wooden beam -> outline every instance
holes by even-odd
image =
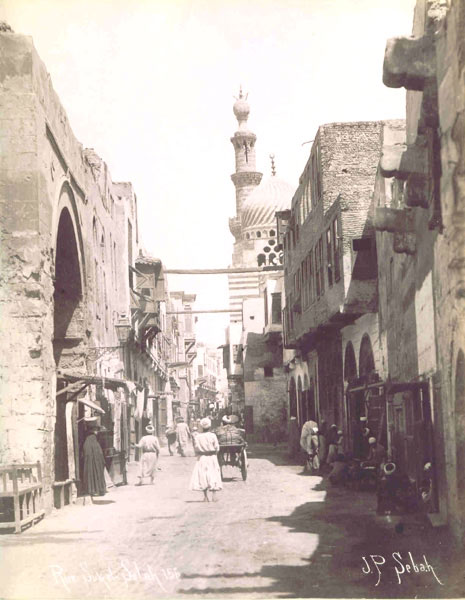
[[[165,269],[163,273],[170,274],[218,274],[241,273],[258,273],[278,271],[283,271],[283,267],[281,264],[276,266],[272,266],[260,268],[256,267],[236,267],[213,269]]]
[[[84,385],[82,381],[80,381],[71,384],[67,386],[58,392],[57,391],[56,397],[57,397],[65,393],[71,393],[73,396],[83,391],[89,384],[89,382],[85,382]]]
[[[200,310],[178,311],[166,311],[167,316],[168,315],[191,314],[202,314],[219,313],[223,313],[242,312],[242,309],[228,308],[230,309],[216,309]]]

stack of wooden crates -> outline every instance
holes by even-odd
[[[44,516],[42,475],[40,462],[27,464],[0,465],[0,529],[14,529],[16,533],[20,533],[23,527],[30,524]]]

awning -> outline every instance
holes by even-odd
[[[121,379],[109,377],[105,377],[100,375],[94,375],[82,374],[66,370],[57,370],[57,378],[62,379],[71,383],[80,382],[83,384],[100,384],[104,387],[126,387],[128,390],[128,381]]]
[[[383,388],[386,394],[393,394],[405,391],[414,390],[421,388],[428,388],[428,381],[422,381],[399,382],[387,381],[380,381],[348,388],[347,393],[362,391],[379,388]]]
[[[94,402],[84,397],[82,398],[77,398],[78,403],[79,402],[102,414],[105,414],[105,411],[98,405]]]

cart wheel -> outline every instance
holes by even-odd
[[[243,481],[246,481],[247,477],[247,466],[246,461],[244,458],[244,456],[242,452],[241,454],[241,465],[240,465],[242,477]]]

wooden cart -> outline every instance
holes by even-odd
[[[242,444],[220,444],[220,449],[218,453],[218,461],[220,466],[222,481],[223,479],[223,467],[228,465],[238,467],[241,471],[242,478],[245,482],[247,478],[247,459],[245,450],[248,444],[244,443]]]

